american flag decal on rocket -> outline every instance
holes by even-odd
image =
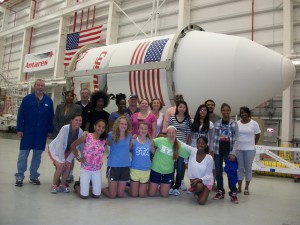
[[[153,70],[133,71],[129,72],[129,78],[130,92],[138,95],[139,100],[146,99],[150,102],[154,98],[160,98],[161,102],[162,102],[163,106],[165,105],[162,94],[161,90],[160,81],[160,69],[151,69]],[[158,40],[145,42],[141,42],[136,48],[131,58],[130,65],[146,63],[156,62],[161,60],[162,53],[166,44],[169,39],[162,39]]]

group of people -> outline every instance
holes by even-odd
[[[126,95],[121,93],[114,96],[117,110],[109,114],[104,110],[110,101],[110,96],[102,91],[95,92],[90,96],[90,92],[87,88],[80,91],[81,98],[79,102],[74,103],[74,92],[65,92],[65,102],[57,106],[54,114],[52,99],[44,94],[45,84],[44,80],[37,80],[34,85],[35,92],[26,96],[23,100],[18,113],[17,130],[18,134],[21,138],[20,151],[17,165],[19,171],[15,174],[16,180],[16,186],[22,186],[29,152],[33,148],[33,154],[30,170],[30,183],[40,185],[38,169],[41,161],[41,156],[46,144],[47,137],[51,136],[55,139],[49,144],[48,153],[55,167],[51,193],[64,192],[69,192],[68,183],[73,181],[74,158],[81,163],[80,180],[74,184],[74,188],[81,198],[88,198],[91,192],[92,196],[96,198],[100,197],[101,193],[110,198],[123,197],[126,191],[134,197],[156,196],[158,192],[163,198],[171,195],[180,196],[180,189],[187,190],[184,180],[186,166],[190,183],[188,191],[193,193],[199,204],[205,204],[211,191],[216,183],[217,194],[212,198],[215,200],[224,199],[225,193],[223,182],[223,162],[225,162],[225,170],[228,175],[228,183],[231,202],[238,203],[237,193],[242,192],[242,182],[245,176],[246,184],[243,191],[245,195],[250,195],[249,186],[252,176],[252,164],[255,154],[255,147],[260,135],[259,125],[251,117],[251,110],[247,107],[240,107],[240,121],[233,120],[230,115],[231,109],[229,104],[225,103],[221,105],[221,117],[214,113],[215,104],[213,100],[208,100],[199,106],[193,118],[182,95],[175,95],[175,106],[168,108],[165,113],[160,112],[163,106],[159,98],[154,98],[150,103],[145,99],[138,99],[137,95],[133,93],[129,96],[127,108]],[[109,186],[103,188],[101,183],[103,159],[105,149],[109,149],[106,176]]]

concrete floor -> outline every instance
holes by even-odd
[[[81,200],[73,191],[67,194],[61,193],[54,195],[49,193],[53,174],[54,168],[46,152],[43,155],[40,171],[41,175],[40,180],[42,184],[38,186],[30,185],[27,172],[23,187],[15,187],[14,185],[19,142],[14,134],[0,133],[0,225],[4,225],[69,224],[75,225],[80,224],[116,224],[120,225],[151,224],[190,224],[221,225],[225,224],[236,225],[260,224],[269,225],[300,225],[300,182],[296,183],[290,178],[259,176],[254,176],[250,188],[251,195],[247,196],[239,194],[240,203],[236,205],[231,203],[227,194],[225,199],[217,201],[211,200],[216,192],[211,192],[208,202],[203,206],[197,205],[192,196],[182,191],[182,195],[177,197],[173,196],[164,199],[159,197],[152,198],[136,199],[129,197],[114,200],[106,198]],[[77,178],[79,174],[79,165],[77,162],[75,173]],[[103,174],[102,182],[105,187],[107,182]]]

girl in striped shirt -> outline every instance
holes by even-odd
[[[179,101],[178,103],[177,101],[175,115],[172,115],[169,119],[169,126],[174,126],[177,130],[177,139],[185,143],[189,140],[190,140],[191,130],[191,120],[187,104],[185,101]],[[183,157],[179,157],[176,161],[174,167],[174,176],[175,176],[175,170],[177,171],[176,174],[176,179],[174,177],[173,182],[170,189],[169,194],[177,196],[180,195],[179,188],[184,177],[185,165]]]

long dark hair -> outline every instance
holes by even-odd
[[[179,156],[179,150],[180,146],[181,146],[179,141],[176,139],[178,138],[176,138],[173,144],[173,148],[172,146],[173,152],[173,160],[176,160]]]
[[[178,141],[176,137],[175,136],[175,140],[172,147],[173,153],[173,160],[176,160],[179,156],[179,152],[180,146],[181,146],[179,141]],[[169,129],[175,129],[175,130],[177,134],[177,128],[173,126],[169,126],[167,129],[167,133]]]
[[[176,104],[176,108],[175,115],[178,115],[179,111],[178,113],[178,108],[180,104],[181,104],[185,105],[186,109],[186,111],[184,113],[184,117],[190,119],[190,117],[188,107],[186,102],[182,100],[178,101]]]
[[[199,127],[202,125],[201,130],[201,132],[208,132],[209,130],[210,125],[209,116],[209,112],[208,107],[204,104],[203,104],[199,106],[194,117],[194,120],[192,126],[192,132],[199,132]],[[207,110],[207,114],[204,119],[202,124],[201,125],[200,116],[200,112],[201,108],[205,108]]]

